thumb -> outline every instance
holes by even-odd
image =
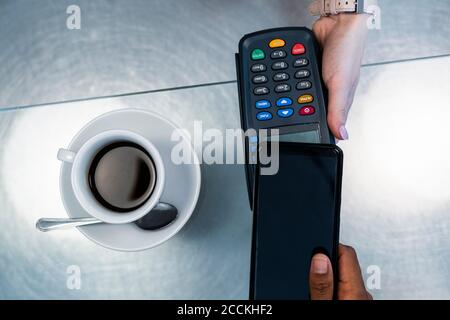
[[[340,300],[371,300],[372,298],[370,294],[366,291],[362,274],[358,260],[356,252],[353,248],[348,246],[340,245],[339,248],[339,291],[338,295]]]
[[[329,88],[328,115],[327,119],[329,128],[335,137],[340,140],[348,140],[349,136],[348,132],[346,128],[346,123],[349,110],[351,105],[353,101],[354,90],[351,88],[344,88],[340,87],[330,86]]]
[[[332,267],[330,261],[326,255],[322,254],[317,254],[313,256],[311,263],[309,283],[310,287],[310,295],[312,300],[333,300],[333,274]]]

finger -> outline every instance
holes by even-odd
[[[333,26],[337,23],[334,19],[330,17],[326,17],[322,16],[317,20],[313,23],[312,29],[315,36],[322,48],[325,43],[326,39],[330,32],[329,31],[333,29]]]
[[[333,296],[333,274],[332,267],[330,261],[326,255],[322,254],[315,254],[311,261],[310,274],[309,282],[310,288],[310,295],[312,300],[332,300]]]
[[[339,280],[342,282],[351,284],[358,287],[364,287],[364,282],[362,278],[362,274],[356,252],[352,247],[340,244],[339,249],[339,272],[340,276]]]
[[[338,294],[340,299],[347,300],[366,299],[370,299],[370,294],[365,290],[364,282],[358,260],[356,252],[353,248],[345,245],[339,245],[339,290]]]
[[[352,92],[355,92],[349,88],[344,88],[340,86],[330,85],[328,89],[329,91],[328,114],[328,124],[331,131],[336,138],[340,140],[348,140],[349,136],[348,132],[345,126],[353,97],[352,96]]]

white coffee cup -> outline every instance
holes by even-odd
[[[163,162],[159,152],[149,140],[138,134],[128,130],[108,130],[96,135],[83,144],[77,152],[65,149],[60,149],[57,156],[59,160],[72,164],[71,175],[71,182],[74,193],[81,206],[92,216],[107,223],[118,224],[129,223],[139,219],[151,211],[158,203],[164,188],[165,174]],[[155,166],[156,176],[156,183],[150,196],[143,205],[133,211],[125,212],[120,212],[113,211],[103,206],[97,201],[90,188],[88,178],[88,173],[91,165],[94,158],[100,150],[109,145],[120,141],[124,141],[134,143],[145,149],[152,159]]]

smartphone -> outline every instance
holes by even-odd
[[[257,164],[254,189],[252,247],[250,286],[250,299],[255,300],[309,300],[309,275],[312,256],[317,253],[325,253],[330,259],[333,267],[335,282],[338,274],[337,266],[339,235],[341,192],[343,164],[343,154],[340,148],[334,145],[309,144],[286,142],[279,142],[279,171],[273,175],[261,175],[261,164]]]

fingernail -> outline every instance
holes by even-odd
[[[339,132],[341,136],[342,140],[348,140],[349,138],[349,136],[346,128],[344,127],[346,126],[341,126],[339,130]]]
[[[312,268],[314,273],[317,274],[326,274],[328,271],[328,262],[326,259],[320,258],[314,258],[312,261]]]

